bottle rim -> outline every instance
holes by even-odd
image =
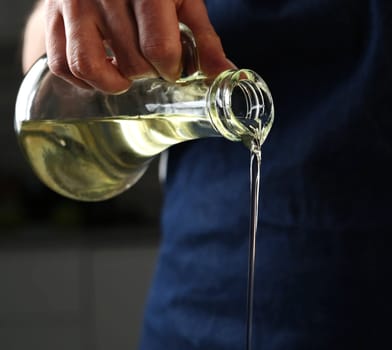
[[[229,140],[236,141],[242,140],[246,143],[255,138],[260,145],[264,142],[271,128],[274,117],[274,107],[271,93],[265,81],[254,71],[247,69],[233,70],[223,71],[212,83],[207,95],[207,108],[212,124],[216,130]]]

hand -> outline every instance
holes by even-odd
[[[198,48],[202,70],[208,75],[214,75],[225,69],[232,68],[232,64],[226,59],[219,39],[210,22],[203,0],[45,0],[46,35],[46,48],[49,67],[53,73],[79,86],[96,88],[105,92],[114,93],[128,89],[132,80],[144,76],[160,76],[167,80],[173,81],[179,77],[181,68],[181,47],[178,21],[183,22],[193,31]],[[107,57],[107,47],[113,52],[114,57]]]

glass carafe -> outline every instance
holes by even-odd
[[[21,148],[37,176],[51,189],[66,197],[84,201],[100,201],[116,196],[137,182],[144,173],[153,158],[174,144],[204,137],[224,137],[232,141],[241,141],[249,148],[263,143],[272,125],[274,112],[271,94],[265,82],[257,73],[246,69],[224,71],[214,79],[207,78],[200,70],[195,42],[189,28],[180,24],[183,47],[183,61],[190,75],[184,76],[174,83],[158,78],[147,78],[134,81],[127,92],[116,95],[105,94],[95,90],[87,90],[70,84],[52,74],[49,69],[45,55],[39,59],[24,77],[17,96],[15,111],[15,128]]]

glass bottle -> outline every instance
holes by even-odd
[[[66,197],[84,201],[100,201],[116,196],[137,182],[144,173],[152,159],[164,150],[177,143],[205,137],[224,137],[232,141],[241,141],[249,148],[263,143],[272,125],[274,112],[271,94],[266,84],[260,76],[251,70],[243,69],[224,71],[214,79],[207,78],[199,69],[196,45],[189,29],[181,24],[181,31],[185,54],[183,61],[191,75],[183,77],[174,83],[168,82],[160,78],[147,78],[134,81],[127,92],[117,95],[110,95],[94,90],[87,90],[70,84],[52,74],[49,69],[45,55],[39,59],[27,73],[18,92],[15,110],[15,129],[21,148],[37,176],[51,189]]]

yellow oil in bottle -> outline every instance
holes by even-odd
[[[37,120],[23,121],[18,138],[23,150],[30,164],[37,175],[46,185],[55,191],[69,198],[86,201],[97,201],[110,198],[124,191],[138,180],[143,174],[153,157],[172,145],[181,142],[205,136],[218,136],[205,116],[185,115],[149,115],[145,116],[129,117],[125,116],[101,118],[49,120]]]

